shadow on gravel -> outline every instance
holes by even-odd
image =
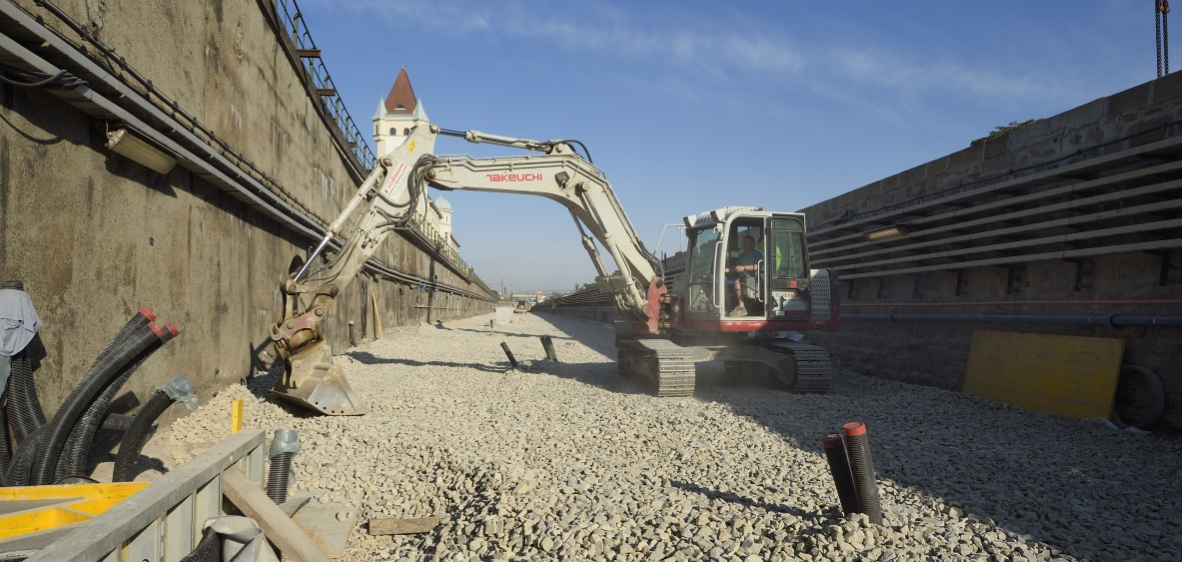
[[[1042,414],[960,393],[843,372],[837,374],[829,395],[801,395],[729,379],[719,366],[700,362],[694,399],[726,405],[732,414],[767,428],[800,449],[823,455],[819,440],[850,420],[867,423],[876,471],[884,498],[914,498],[918,505],[897,505],[895,515],[901,523],[912,526],[949,521],[966,522],[966,515],[990,519],[1010,537],[1006,542],[1017,546],[1011,555],[1046,560],[1047,552],[1034,556],[1035,542],[1051,547],[1050,557],[1071,556],[1082,560],[1182,559],[1172,530],[1182,526],[1182,461],[1181,446],[1174,440],[1132,435],[1108,429],[1102,423]],[[615,373],[612,331],[590,322],[548,315],[538,317],[610,359],[580,366],[580,371],[548,371],[614,392],[641,393],[648,391],[638,382],[621,380]],[[732,502],[776,511],[784,508],[682,482],[672,482],[681,489]],[[949,513],[954,509],[960,516],[932,519],[933,512]]]
[[[419,367],[420,366],[436,366],[469,368],[487,372],[493,372],[500,373],[505,371],[505,367],[498,366],[480,363],[462,363],[443,361],[420,361],[407,359],[393,358],[383,358],[364,351],[350,351],[343,354],[359,362],[367,365],[382,364],[395,364]]]
[[[541,334],[532,334],[508,332],[492,329],[486,330],[482,330],[467,328],[443,328],[449,330],[471,332],[480,334],[499,335],[528,338],[539,338]],[[552,339],[559,340],[574,340],[576,339],[568,335],[566,336],[551,336]]]
[[[716,499],[745,506],[746,507],[762,509],[773,512],[786,513],[799,517],[825,517],[826,513],[805,511],[783,504],[774,504],[759,502],[730,492],[722,492],[691,483],[671,480],[669,484],[684,491],[699,494],[711,499]]]

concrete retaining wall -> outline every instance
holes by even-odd
[[[3,86],[0,99],[0,278],[23,280],[44,322],[41,334],[49,354],[36,378],[47,413],[52,414],[115,331],[140,307],[150,308],[160,319],[175,322],[183,334],[146,363],[125,387],[144,400],[154,388],[175,375],[188,376],[201,396],[251,375],[269,347],[268,328],[280,315],[279,282],[286,277],[293,259],[315,242],[296,235],[179,166],[163,176],[104,148],[106,124],[43,92]],[[156,3],[62,2],[60,6],[215,133],[322,218],[334,218],[359,184],[356,170],[332,142],[331,125],[324,120],[261,8],[266,3],[209,1]],[[377,295],[384,327],[467,316],[491,310],[488,302],[405,284],[369,279],[346,288],[325,325],[334,350],[346,348],[350,320],[373,335],[369,292]],[[481,294],[482,290],[396,233],[378,254],[381,261],[444,286]],[[29,0],[17,4],[75,43],[78,37]]]
[[[927,194],[956,189],[976,180],[1064,158],[1069,162],[1091,155],[1112,153],[1178,135],[1182,111],[1182,75],[1174,74],[1078,107],[994,139],[977,141],[965,149],[804,209],[812,229],[844,218],[868,216],[890,205],[901,205]],[[1109,314],[1182,316],[1179,306],[1053,306],[1009,308],[954,307],[928,308],[884,305],[903,303],[1040,300],[1182,300],[1179,282],[1179,253],[1177,249],[1168,252],[1111,254],[1088,259],[1083,269],[1068,261],[1027,262],[1016,269],[1012,285],[1006,267],[965,268],[958,292],[956,272],[946,271],[864,278],[841,282],[845,313],[888,313],[1105,315]],[[1126,340],[1125,362],[1150,367],[1162,377],[1167,393],[1167,412],[1159,428],[1182,429],[1182,331],[1168,328],[1118,328],[1041,325],[898,323],[875,321],[844,321],[838,333],[809,335],[814,341],[828,347],[845,365],[866,374],[960,390],[974,328],[1115,338]],[[879,302],[885,306],[856,306]]]

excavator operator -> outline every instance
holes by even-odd
[[[726,282],[728,286],[733,286],[737,305],[728,315],[733,316],[746,316],[747,313],[743,296],[743,287],[752,285],[758,273],[759,263],[763,261],[764,257],[762,252],[755,248],[756,244],[754,237],[749,235],[742,238],[742,252],[736,257],[732,266],[725,269],[728,277]]]

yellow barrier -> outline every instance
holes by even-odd
[[[60,502],[10,514],[0,517],[0,539],[63,526],[89,520],[98,515],[149,485],[146,481],[129,483],[65,485],[0,488],[0,504],[7,501],[48,500],[60,499]]]
[[[996,401],[1014,404],[1031,410],[1081,418],[1108,417],[1111,411],[1124,350],[1124,339],[1003,332],[984,330],[975,330],[962,391]]]

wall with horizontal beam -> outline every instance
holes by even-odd
[[[35,378],[48,414],[52,414],[116,330],[141,307],[151,308],[162,321],[174,321],[183,333],[146,363],[124,388],[143,400],[171,376],[187,375],[202,397],[251,375],[271,360],[268,326],[280,316],[279,284],[351,196],[366,173],[326,114],[283,29],[277,28],[272,2],[169,2],[128,5],[62,2],[60,15],[38,2],[0,3],[0,56],[5,64],[27,68],[31,60],[67,70],[88,82],[87,87],[67,91],[2,86],[0,101],[0,278],[23,280],[44,323],[41,332],[48,354]],[[360,337],[373,337],[373,296],[385,327],[468,316],[491,310],[490,294],[471,270],[442,258],[419,232],[393,234],[360,280],[345,290],[325,324],[331,345],[340,352],[348,347],[348,323],[356,324]],[[105,132],[125,126],[184,157],[168,174],[159,174],[105,148]]]
[[[1182,256],[1182,75],[1172,74],[995,137],[975,141],[967,148],[807,208],[812,268],[831,268],[842,276],[843,314],[933,314],[1182,316]],[[960,390],[974,328],[1119,338],[1127,340],[1125,362],[1155,369],[1165,383],[1168,409],[1159,427],[1182,428],[1182,331],[1173,327],[1126,327],[956,322],[844,320],[838,333],[810,335],[829,348],[845,366],[867,374]]]

